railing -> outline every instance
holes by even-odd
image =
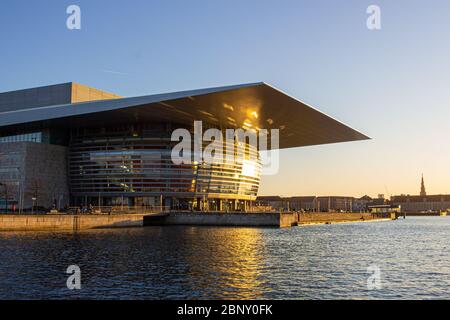
[[[287,210],[282,208],[278,209],[275,209],[269,206],[254,206],[243,208],[240,210],[225,210],[221,211],[217,210],[200,210],[183,208],[183,209],[172,208],[168,206],[120,206],[97,206],[69,207],[61,213],[73,214],[103,214],[107,215],[118,214],[153,214],[175,212],[192,212],[199,213],[203,212],[206,213],[210,212],[219,213],[277,213],[287,213],[308,214],[313,215],[319,213],[333,213],[331,212],[318,212],[306,210]],[[391,213],[372,213],[372,217],[383,217],[389,215]],[[334,212],[343,214],[350,213],[355,213],[366,214],[371,212],[363,211],[353,212]],[[39,212],[35,209],[34,214],[43,214],[49,212],[50,210],[45,211],[41,210]],[[60,213],[58,210],[52,210],[52,213]],[[6,213],[0,209],[0,210],[1,215]],[[25,214],[31,214],[28,210]],[[16,212],[8,212],[13,214]]]
[[[92,206],[88,207],[69,207],[66,213],[73,214],[105,214],[109,215],[116,214],[153,214],[162,213],[170,211],[170,208],[166,206]]]

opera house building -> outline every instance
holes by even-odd
[[[204,128],[218,128],[223,131],[228,128],[279,129],[279,149],[368,139],[365,135],[265,83],[257,83],[126,98],[75,83],[66,83],[43,87],[0,93],[0,208],[27,210],[35,206],[43,209],[79,206],[162,206],[183,210],[231,210],[244,211],[257,196],[261,173],[259,161],[255,161],[253,170],[245,169],[242,163],[214,165],[197,162],[175,165],[171,158],[171,151],[175,143],[171,140],[172,132],[181,127],[193,132],[194,121],[202,121]],[[248,151],[258,155],[260,150],[248,146]]]

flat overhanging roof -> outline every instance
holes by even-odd
[[[334,143],[370,139],[367,136],[300,101],[265,83],[253,83],[241,85],[196,90],[146,96],[60,105],[56,105],[34,108],[0,112],[0,134],[22,130],[30,130],[34,128],[51,127],[61,128],[112,125],[131,122],[169,121],[192,126],[193,121],[200,120],[221,128],[249,128],[280,129],[280,148],[287,148]]]

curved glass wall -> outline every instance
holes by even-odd
[[[179,128],[175,125],[158,123],[120,126],[111,128],[75,129],[71,132],[71,139],[69,151],[69,170],[71,194],[78,199],[77,204],[116,205],[124,203],[134,205],[154,205],[161,204],[186,208],[198,207],[201,202],[207,201],[217,209],[223,205],[229,205],[230,201],[241,200],[247,201],[255,200],[259,185],[261,166],[256,148],[246,145],[247,159],[233,164],[209,164],[193,162],[189,165],[175,165],[171,159],[172,146],[178,142],[170,142],[172,127]]]

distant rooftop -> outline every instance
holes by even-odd
[[[402,195],[392,196],[390,200],[396,203],[407,202],[439,202],[446,201],[444,202],[450,201],[450,195],[446,194],[439,194],[435,195]]]

